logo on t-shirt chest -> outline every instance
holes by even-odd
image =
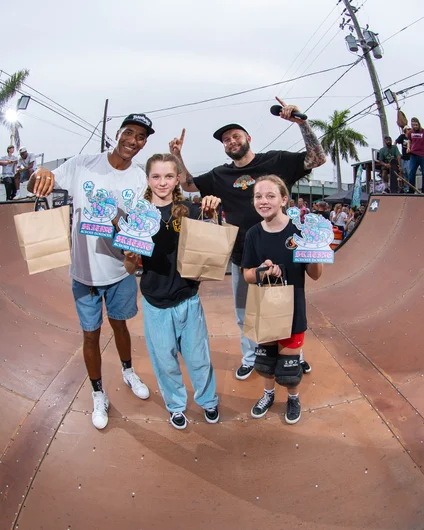
[[[240,189],[245,190],[247,189],[254,184],[255,184],[255,180],[249,175],[244,175],[240,177],[233,183],[233,188],[242,188]]]

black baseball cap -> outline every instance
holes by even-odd
[[[222,127],[216,131],[213,135],[214,138],[222,142],[222,137],[225,132],[229,130],[236,129],[242,130],[248,134],[249,134],[245,128],[238,124],[229,124]]]
[[[132,124],[140,126],[146,129],[148,135],[156,133],[152,127],[152,121],[144,114],[131,114],[126,117],[122,123],[120,128],[123,128],[124,126]]]

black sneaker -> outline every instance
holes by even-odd
[[[251,410],[251,414],[253,418],[260,418],[264,416],[272,405],[274,401],[274,394],[269,394],[265,392],[263,396],[256,403]]]
[[[301,407],[300,403],[299,398],[290,398],[289,396],[287,403],[287,407],[285,415],[285,421],[289,424],[294,424],[298,422],[301,416]]]
[[[186,417],[183,412],[174,412],[170,414],[170,422],[173,427],[179,430],[185,429],[187,426],[188,421]]]
[[[244,380],[248,378],[252,372],[254,368],[253,366],[251,366],[243,365],[239,367],[236,372],[236,378],[240,380]]]
[[[213,408],[209,408],[204,410],[204,415],[207,422],[213,424],[213,423],[217,423],[219,420],[219,413],[217,405]]]
[[[310,373],[312,369],[308,362],[307,362],[304,360],[300,363],[304,374],[309,373]]]

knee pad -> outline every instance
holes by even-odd
[[[273,376],[274,374],[278,356],[278,345],[258,345],[255,349],[255,360],[254,367],[257,372],[262,375],[266,377]]]
[[[303,371],[302,367],[300,363],[300,355],[280,355],[277,360],[275,368],[275,380],[279,385],[287,387],[292,387],[296,386],[300,383],[303,376]]]

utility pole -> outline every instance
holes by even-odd
[[[15,146],[15,133],[16,135],[15,128],[15,122],[12,122],[11,124],[11,128],[10,141],[9,145],[14,146]]]
[[[101,138],[101,152],[104,152],[105,148],[105,139],[106,129],[107,115],[108,103],[108,99],[106,99],[105,103],[103,120]]]
[[[389,135],[388,125],[385,111],[383,103],[383,99],[379,85],[376,70],[371,55],[372,48],[367,44],[355,14],[357,9],[351,5],[349,0],[343,0],[356,31],[359,43],[363,51],[370,76],[375,96],[381,127],[383,146],[384,144],[384,137]]]

